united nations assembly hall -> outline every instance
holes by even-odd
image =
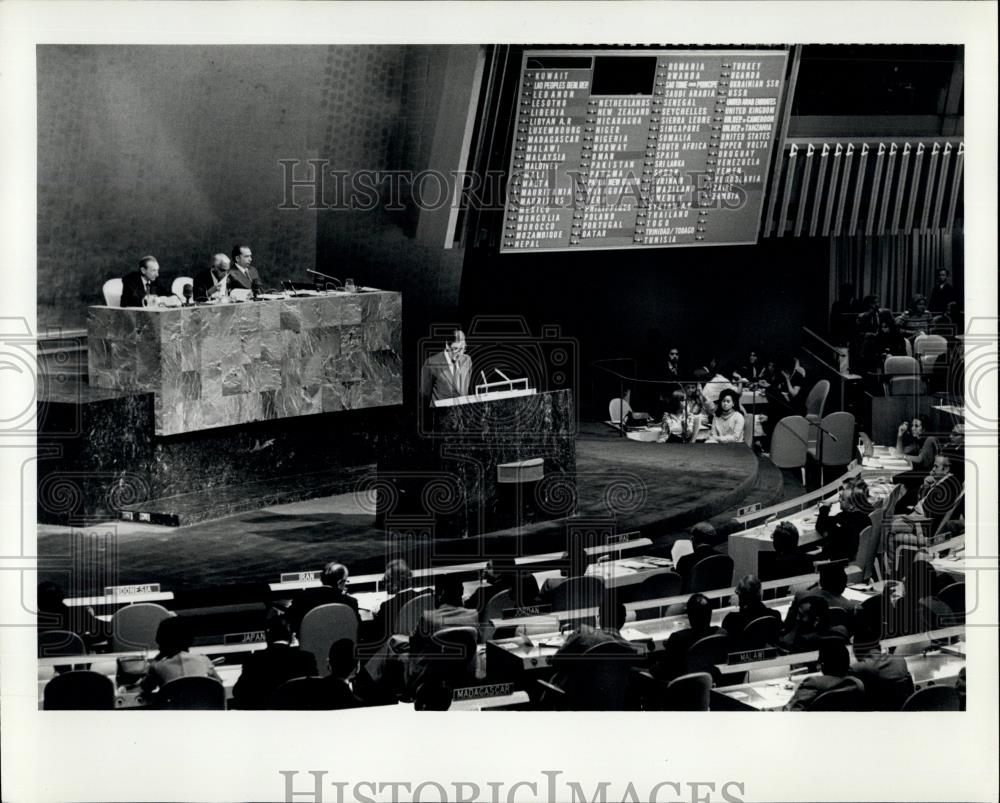
[[[571,718],[574,712],[812,712],[878,712],[906,723],[907,712],[966,711],[966,572],[976,570],[977,507],[966,505],[966,482],[981,482],[969,438],[991,417],[970,415],[973,276],[966,270],[966,53],[963,44],[599,44],[568,44],[95,44],[39,44],[34,52],[37,135],[37,442],[26,519],[37,518],[37,574],[20,590],[37,622],[37,711],[132,711],[323,711],[333,730],[390,712],[505,711],[479,727],[517,730],[530,711]]]

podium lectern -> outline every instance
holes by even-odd
[[[473,536],[539,521],[564,518],[576,510],[576,410],[571,389],[542,392],[506,389],[474,396],[460,397],[423,411],[414,442],[392,452],[379,466],[380,485],[393,487],[393,492],[379,494],[378,519],[390,531],[419,525],[434,538]]]

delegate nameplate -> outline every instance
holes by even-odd
[[[139,584],[104,587],[104,595],[110,597],[114,597],[120,600],[160,592],[161,588],[160,583],[151,583],[147,584]]]
[[[780,111],[787,53],[781,50],[655,51],[601,51],[525,51],[521,71],[500,252],[736,244],[754,244],[757,240],[766,183]]]

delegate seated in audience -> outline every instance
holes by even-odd
[[[912,421],[905,421],[900,424],[897,431],[896,451],[899,456],[911,464],[911,471],[929,471],[939,450],[938,440],[933,436],[925,435],[925,422],[922,416],[914,416]]]
[[[272,693],[286,681],[294,678],[318,675],[316,657],[297,646],[292,646],[292,630],[288,621],[279,616],[272,616],[267,624],[266,633],[267,649],[252,652],[244,662],[240,676],[233,688],[233,699],[236,706],[241,709],[259,710],[267,708]]]
[[[765,381],[765,365],[760,359],[756,351],[751,351],[744,365],[736,372],[734,372],[733,377],[737,382],[746,382],[752,384],[758,384]]]
[[[654,677],[663,680],[671,680],[686,673],[688,652],[695,643],[705,637],[720,633],[725,635],[726,631],[720,627],[711,624],[712,612],[711,602],[704,594],[696,593],[691,596],[686,605],[686,610],[689,627],[672,633],[666,643],[663,655],[654,664],[651,670]]]
[[[860,533],[871,524],[866,508],[870,509],[867,484],[861,477],[846,479],[841,485],[839,491],[840,513],[830,516],[831,505],[827,502],[820,505],[815,530],[824,537],[822,557],[827,560],[854,559],[858,551]]]
[[[855,617],[861,609],[860,604],[843,596],[847,583],[846,571],[841,563],[826,563],[819,566],[819,581],[817,586],[798,591],[794,596],[786,617],[785,624],[786,630],[791,628],[795,622],[798,606],[806,599],[821,598],[826,604],[829,617],[829,609],[838,608],[844,611],[848,616],[848,630],[852,630]]]
[[[366,702],[352,689],[351,678],[357,673],[358,661],[354,643],[349,639],[338,639],[331,644],[328,653],[327,664],[331,672],[324,680],[325,684],[324,693],[325,701],[324,710],[336,710],[363,707]]]
[[[93,608],[87,606],[67,607],[64,602],[64,592],[58,584],[46,580],[37,586],[37,605],[38,609],[37,630],[41,633],[57,630],[72,632],[80,636],[88,647],[108,640],[111,636],[111,624],[98,619],[94,614]]]
[[[852,688],[856,685],[849,677],[850,660],[847,645],[827,640],[819,646],[819,663],[822,674],[808,677],[803,680],[785,707],[787,711],[807,710],[819,695],[825,692],[845,687]]]
[[[467,608],[482,612],[490,600],[499,593],[506,590],[510,592],[513,607],[523,607],[533,604],[539,593],[537,581],[532,573],[526,568],[519,568],[512,556],[495,557],[488,562],[482,574],[482,578],[487,584],[475,590],[465,603]]]
[[[879,331],[883,310],[880,305],[879,298],[874,295],[868,295],[863,298],[861,305],[863,310],[857,315],[856,328],[857,333],[862,336],[871,334],[873,335]]]
[[[739,411],[740,397],[736,390],[727,387],[719,395],[715,410],[715,415],[712,420],[710,435],[708,439],[708,443],[727,443],[744,442],[744,416]]]
[[[689,590],[691,573],[694,566],[704,558],[719,554],[715,551],[714,546],[717,540],[717,534],[714,526],[707,522],[700,522],[691,528],[690,533],[693,551],[680,557],[675,567],[675,572],[681,576],[683,592]]]
[[[665,411],[661,422],[662,434],[657,441],[674,443],[691,442],[697,437],[700,420],[693,414],[687,411],[686,398],[683,392],[675,391],[665,399]]]
[[[728,613],[722,621],[722,627],[734,642],[738,641],[747,625],[754,620],[764,617],[769,617],[780,621],[780,615],[779,611],[767,607],[762,600],[761,582],[756,575],[750,574],[740,579],[735,588],[736,595],[738,599],[738,610]]]
[[[396,623],[399,612],[403,606],[421,593],[412,587],[412,571],[404,560],[390,560],[386,567],[383,579],[384,587],[388,597],[373,616],[373,620],[365,630],[370,634],[371,638],[366,640],[367,643],[382,643],[396,633]]]
[[[722,391],[729,389],[738,392],[737,388],[732,384],[728,378],[718,371],[712,372],[705,368],[699,368],[694,372],[693,376],[701,387],[704,411],[710,414],[715,414],[718,401]],[[710,360],[710,365],[715,365],[715,360]]]
[[[773,553],[760,552],[758,559],[758,575],[762,580],[766,581],[811,574],[814,570],[812,560],[798,551],[799,532],[794,524],[788,521],[778,522],[772,533],[771,540],[774,549]]]
[[[951,459],[940,453],[935,459],[931,473],[925,477],[917,495],[917,500],[909,513],[898,514],[894,516],[889,543],[889,553],[894,555],[897,548],[904,545],[923,547],[928,543],[928,539],[938,531],[944,519],[954,508],[963,489],[963,485],[951,472]]]
[[[959,303],[953,301],[948,304],[942,313],[935,316],[932,320],[932,328],[935,333],[946,335],[953,335],[961,333],[964,328],[964,318]]]
[[[294,632],[298,633],[303,619],[308,612],[321,605],[330,604],[344,604],[351,608],[358,616],[358,601],[346,592],[349,574],[347,566],[337,562],[330,562],[324,566],[321,577],[322,586],[300,590],[294,598],[287,615],[290,624]]]
[[[475,611],[465,607],[463,603],[463,583],[457,574],[439,574],[435,581],[435,599],[437,607],[424,612],[421,616],[416,629],[410,639],[410,654],[418,653],[423,649],[430,646],[432,636],[440,630],[451,627],[478,626],[478,617]]]
[[[537,604],[550,605],[553,601],[555,591],[570,578],[584,576],[590,561],[589,556],[580,538],[573,537],[569,550],[562,555],[561,561],[564,567],[561,571],[563,576],[545,579],[536,600]]]
[[[620,631],[626,620],[626,610],[624,604],[607,598],[599,606],[599,627],[594,627],[583,624],[569,636],[551,659],[551,665],[560,676],[580,666],[579,656],[595,645],[610,641],[619,643],[626,647],[632,648],[631,644],[621,636]],[[564,688],[564,686],[554,677],[554,682]]]
[[[805,652],[819,648],[821,636],[829,632],[829,608],[827,600],[813,593],[796,598],[796,602],[789,610],[790,617],[786,622],[786,630],[779,640],[779,646],[791,653]]]
[[[902,576],[903,594],[893,604],[889,620],[889,632],[894,636],[909,635],[917,633],[925,633],[947,625],[952,621],[950,608],[934,596],[938,584],[936,571],[928,560],[916,559],[905,564]]]
[[[708,414],[708,406],[702,393],[699,383],[690,383],[684,386],[684,392],[686,399],[686,408],[689,415],[697,416]]]
[[[904,701],[915,691],[911,674],[903,657],[888,654],[882,651],[879,639],[879,623],[865,618],[854,638],[854,649],[855,661],[851,664],[849,673],[863,682],[865,689],[865,709],[873,711],[899,711]]]
[[[881,373],[887,357],[892,356],[903,356],[907,354],[905,341],[889,311],[882,311],[878,331],[866,337],[862,345],[862,357],[868,370],[874,373]]]
[[[162,620],[157,628],[156,639],[159,650],[157,654],[151,661],[147,675],[140,681],[141,690],[148,694],[157,690],[169,681],[188,676],[206,676],[221,682],[212,662],[206,655],[189,653],[193,640],[193,635],[188,620],[182,616],[171,616]]]
[[[919,334],[928,332],[933,318],[928,310],[926,297],[921,294],[916,294],[912,298],[908,309],[895,319],[904,337],[912,338]]]

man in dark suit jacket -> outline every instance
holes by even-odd
[[[845,687],[856,687],[855,681],[848,676],[849,664],[849,656],[847,648],[844,644],[825,640],[819,647],[819,659],[822,675],[807,678],[802,682],[789,702],[785,705],[785,710],[808,710],[818,696],[824,692]]]
[[[676,631],[670,635],[666,643],[663,657],[653,668],[653,675],[664,680],[671,680],[687,672],[687,660],[688,652],[695,643],[705,637],[719,633],[726,634],[722,628],[711,625],[712,609],[710,601],[703,594],[697,593],[691,596],[686,605],[689,628]]]
[[[777,524],[771,536],[774,552],[758,552],[758,576],[764,581],[794,577],[810,574],[814,571],[812,559],[798,552],[799,533],[795,525],[790,522],[784,521]]]
[[[906,699],[914,692],[914,683],[904,657],[882,653],[878,633],[871,628],[866,628],[856,634],[854,642],[854,652],[856,660],[850,666],[850,675],[856,677],[864,683],[865,688],[866,710],[879,711],[899,711]]]
[[[366,704],[351,687],[350,680],[356,672],[358,663],[354,643],[348,639],[339,639],[331,644],[328,655],[328,664],[331,674],[324,679],[324,710],[337,710],[361,707]]]
[[[807,599],[819,598],[825,601],[827,614],[829,618],[831,608],[838,608],[846,612],[849,618],[845,626],[852,632],[856,624],[856,619],[861,610],[860,604],[843,596],[846,586],[846,573],[841,563],[828,563],[821,566],[819,572],[819,586],[801,590],[796,593],[786,615],[785,627],[790,630],[796,624],[799,605]]]
[[[233,697],[240,709],[267,709],[270,696],[283,683],[293,678],[317,675],[317,666],[313,654],[291,645],[291,630],[287,622],[281,617],[274,617],[269,624],[266,633],[268,646],[265,650],[252,653],[243,664],[242,672],[233,689]]]
[[[735,588],[739,601],[739,609],[726,615],[722,623],[722,627],[734,642],[737,642],[748,624],[756,619],[767,617],[780,621],[780,613],[776,610],[766,607],[762,601],[762,592],[760,580],[755,575],[749,574],[740,579]]]
[[[512,557],[498,557],[488,562],[483,572],[483,578],[488,584],[476,589],[465,603],[465,607],[476,610],[481,613],[492,598],[504,590],[511,591],[512,607],[527,606],[534,603],[539,593],[537,581],[532,573],[526,568],[519,569]]]
[[[677,561],[676,572],[682,577],[682,592],[690,591],[690,577],[691,571],[695,564],[707,557],[717,554],[713,548],[716,538],[715,528],[707,522],[701,522],[691,528],[691,540],[695,550],[683,556]]]
[[[437,607],[423,613],[409,641],[408,684],[414,692],[423,682],[433,679],[471,674],[473,655],[466,656],[466,661],[446,659],[440,644],[434,641],[434,635],[447,628],[468,627],[478,628],[478,612],[462,605],[463,583],[457,574],[440,574],[435,583]]]
[[[230,270],[230,258],[224,254],[218,253],[213,256],[211,266],[200,272],[193,278],[193,297],[195,301],[207,301],[219,294],[225,294],[228,289],[228,274]]]
[[[236,289],[252,290],[255,283],[259,286],[261,282],[259,273],[252,265],[252,253],[250,247],[244,244],[236,244],[232,251],[232,265],[228,274],[229,290]]]
[[[471,358],[465,353],[466,339],[463,331],[457,328],[443,351],[433,354],[427,358],[422,367],[420,391],[426,405],[430,405],[435,401],[468,395],[471,373]]]
[[[139,261],[139,269],[122,277],[123,286],[120,307],[142,307],[147,296],[160,297],[170,297],[170,291],[159,279],[159,265],[154,256],[144,256]]]
[[[304,589],[297,594],[290,607],[287,616],[289,622],[296,635],[300,632],[301,623],[306,614],[314,608],[326,604],[344,604],[351,608],[358,617],[358,601],[346,592],[349,574],[346,566],[337,562],[330,562],[324,566],[321,578],[322,586]]]

